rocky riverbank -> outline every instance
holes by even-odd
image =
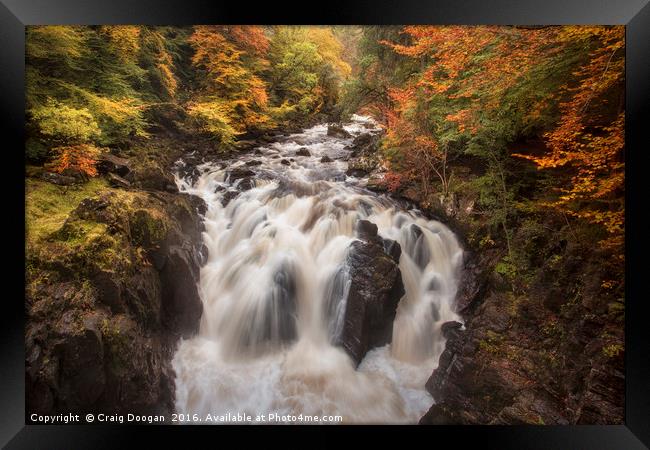
[[[513,231],[513,246],[526,249],[525,258],[520,258],[517,267],[509,262],[504,242],[493,242],[480,226],[464,218],[462,209],[456,215],[443,220],[460,233],[466,247],[463,273],[456,301],[457,310],[464,320],[464,327],[452,322],[444,325],[443,331],[448,340],[437,369],[433,373],[426,386],[436,402],[421,420],[420,424],[615,424],[622,422],[624,401],[623,300],[607,282],[615,264],[606,250],[593,245],[588,229],[569,226],[561,215],[552,214],[539,218],[541,226],[529,220]],[[435,215],[445,215],[444,208],[437,208]]]
[[[443,333],[448,340],[437,369],[433,373],[426,386],[436,402],[421,420],[422,424],[606,424],[622,423],[624,397],[623,304],[622,293],[611,288],[607,281],[617,263],[606,250],[593,245],[593,229],[581,226],[572,227],[563,215],[551,212],[529,218],[513,231],[511,246],[525,250],[514,265],[508,257],[507,243],[492,236],[488,226],[472,215],[477,197],[454,191],[443,203],[432,203],[416,189],[406,185],[390,194],[418,207],[426,214],[446,224],[455,232],[465,248],[464,265],[456,299],[456,309],[466,323],[449,322],[443,326]],[[363,135],[354,140],[357,147],[350,162],[351,175],[368,177],[367,188],[381,192],[389,192],[378,155],[379,136]],[[461,164],[454,168],[457,174],[471,173],[473,167]]]
[[[190,337],[198,330],[202,307],[197,288],[199,269],[206,255],[201,243],[203,200],[177,192],[169,167],[173,156],[166,150],[167,159],[155,158],[155,147],[151,147],[151,159],[129,160],[127,152],[103,157],[98,166],[102,175],[89,181],[77,179],[74,175],[59,175],[33,171],[27,180],[26,299],[26,413],[84,412],[89,411],[169,414],[173,410],[174,376],[170,363],[178,337]]]

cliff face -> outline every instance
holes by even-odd
[[[98,411],[167,414],[173,410],[174,390],[173,371],[170,363],[176,342],[180,336],[190,336],[198,330],[202,307],[196,284],[204,253],[201,242],[203,201],[199,198],[173,192],[173,181],[160,165],[123,172],[126,189],[110,187],[103,177],[81,185],[59,186],[34,178],[27,179],[27,199],[28,215],[26,289],[26,413],[45,413]],[[106,176],[112,181],[114,166]]]
[[[464,276],[458,296],[458,307],[465,320],[464,330],[458,323],[447,323],[444,330],[448,339],[446,349],[426,386],[436,402],[419,423],[426,424],[621,424],[624,416],[624,367],[622,299],[603,281],[611,277],[612,257],[579,234],[568,241],[563,234],[540,230],[529,244],[532,262],[515,277],[502,263],[503,249],[489,248],[468,252]],[[522,227],[515,232],[515,239],[530,239],[530,230]]]

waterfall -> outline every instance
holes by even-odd
[[[460,320],[453,307],[463,253],[453,233],[442,223],[427,219],[414,210],[407,210],[391,198],[365,190],[366,180],[345,176],[352,138],[327,137],[327,125],[319,125],[257,149],[255,153],[238,158],[228,165],[206,163],[199,166],[200,176],[194,181],[177,177],[179,190],[202,197],[206,203],[204,242],[210,252],[200,275],[200,293],[204,306],[199,335],[180,342],[172,362],[176,375],[176,412],[186,414],[248,414],[254,418],[260,414],[296,415],[341,415],[344,423],[415,423],[434,402],[424,387],[445,347],[440,325],[451,320]],[[355,225],[361,218],[377,224],[379,236],[397,241],[402,249],[399,264],[406,293],[399,302],[391,344],[369,351],[357,369],[345,351],[331,343],[341,330],[350,282],[345,265],[349,246],[355,239]],[[377,132],[377,125],[368,117],[356,116],[344,127],[353,137],[365,132]],[[255,174],[246,178],[233,176],[237,170]],[[248,190],[236,192],[237,183],[249,183]],[[297,156],[300,150],[308,149],[310,156]],[[326,154],[333,162],[320,162]]]

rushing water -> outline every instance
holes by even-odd
[[[210,253],[200,275],[200,291],[204,309],[198,336],[180,343],[172,362],[176,373],[176,412],[199,415],[249,414],[254,420],[259,414],[298,415],[341,415],[344,423],[416,423],[434,401],[424,387],[445,346],[439,328],[445,321],[460,320],[453,310],[462,251],[451,231],[441,223],[424,218],[416,210],[407,211],[395,201],[362,188],[367,180],[346,177],[348,146],[352,140],[327,136],[327,125],[319,125],[257,149],[256,153],[238,158],[229,165],[209,163],[197,167],[202,173],[192,185],[189,180],[177,179],[180,190],[202,197],[206,202],[204,242]],[[344,275],[347,250],[355,238],[355,223],[362,218],[377,224],[380,236],[398,241],[403,249],[399,264],[406,293],[400,301],[393,327],[393,343],[370,351],[357,369],[343,349],[329,343],[341,328],[349,279]],[[224,207],[223,196],[235,196],[237,184],[245,181],[229,179],[228,171],[240,166],[255,172],[254,187],[236,196]],[[344,128],[354,136],[378,130],[370,118],[356,116]],[[312,156],[296,156],[296,152],[304,146]],[[333,162],[319,161],[326,154]],[[245,166],[251,160],[262,164]]]

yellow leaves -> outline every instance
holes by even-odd
[[[81,57],[84,50],[84,37],[80,27],[55,25],[57,26],[27,26],[26,51],[27,58],[76,58]]]
[[[223,101],[215,100],[212,101],[193,103],[187,106],[188,114],[192,118],[202,131],[215,135],[220,142],[226,144],[233,143],[235,136],[240,133],[234,127],[231,119],[233,115],[233,105]]]
[[[261,79],[258,73],[262,66],[262,56],[268,49],[269,44],[261,27],[223,26],[197,26],[189,40],[195,51],[192,61],[195,66],[206,71],[206,78],[202,96],[207,99],[190,107],[190,114],[197,120],[204,131],[214,134],[224,142],[230,142],[236,134],[242,133],[247,129],[261,129],[270,123],[268,107],[268,96],[266,83]]]
[[[100,33],[107,37],[111,45],[112,50],[121,61],[127,63],[137,61],[137,55],[140,49],[140,41],[141,27],[128,25],[108,25],[100,27]]]
[[[163,86],[167,92],[167,93],[171,98],[175,95],[178,85],[177,80],[172,70],[173,63],[170,55],[166,52],[160,54],[156,66],[160,72]]]
[[[250,88],[250,93],[253,103],[257,106],[261,108],[266,108],[268,101],[268,95],[266,91],[265,86],[260,82]]]
[[[318,54],[322,57],[325,62],[332,66],[341,78],[347,78],[351,72],[351,68],[348,63],[342,60],[342,56],[343,46],[334,35],[330,27],[310,27],[306,28],[305,37],[307,41],[312,43],[316,46]]]

